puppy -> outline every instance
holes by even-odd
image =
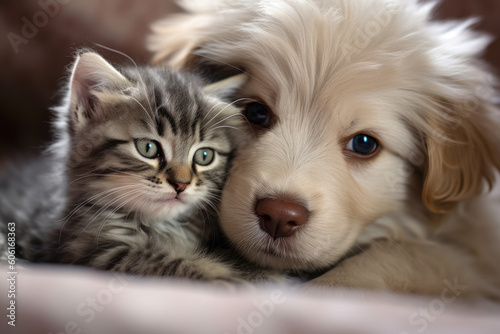
[[[491,39],[469,29],[474,22],[430,22],[433,5],[412,0],[287,0],[257,1],[253,0],[217,1],[190,0],[181,3],[188,13],[156,23],[149,47],[155,52],[154,62],[217,77],[233,71],[245,71],[251,78],[235,98],[246,106],[244,114],[250,125],[244,132],[248,139],[236,158],[222,198],[221,223],[224,232],[238,250],[250,260],[264,267],[321,274],[307,283],[313,286],[363,288],[411,293],[500,298],[500,270],[497,265],[500,222],[500,189],[494,186],[500,164],[500,132],[499,111],[495,106],[494,78],[479,57]]]

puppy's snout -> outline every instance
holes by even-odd
[[[288,237],[294,234],[296,229],[306,223],[308,214],[307,209],[303,206],[297,203],[277,199],[265,198],[258,201],[255,210],[258,217],[261,229],[266,232],[275,239],[282,237]]]

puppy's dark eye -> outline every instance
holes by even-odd
[[[249,104],[248,103],[245,113],[246,118],[247,117],[248,121],[254,124],[261,126],[265,126],[269,125],[270,121],[270,113],[267,108],[263,105],[257,102],[253,102]]]
[[[370,136],[363,134],[358,134],[351,139],[347,145],[347,149],[361,155],[369,155],[373,153],[377,149],[378,143],[376,139]]]

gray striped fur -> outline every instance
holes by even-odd
[[[221,260],[223,255],[209,252],[209,248],[218,248],[217,205],[238,141],[236,134],[240,121],[239,110],[215,97],[204,93],[197,79],[161,68],[141,67],[115,69],[97,54],[87,52],[79,55],[73,69],[67,95],[62,106],[56,109],[57,119],[55,124],[57,139],[51,148],[50,155],[42,159],[44,168],[38,176],[43,182],[28,185],[37,199],[0,195],[0,216],[4,221],[17,220],[18,225],[27,226],[20,249],[27,260],[77,264],[138,275],[163,275],[208,280],[239,281],[242,273]],[[177,195],[192,194],[169,210],[170,203],[151,203],[151,194],[156,192],[162,195],[173,191],[173,185],[166,181],[181,175],[193,178],[185,191]],[[161,146],[161,154],[158,158],[148,160],[138,154],[134,141],[142,138],[157,140]],[[193,162],[193,147],[213,148],[217,153],[215,162],[204,169]],[[40,219],[33,221],[34,214],[25,215],[22,206],[37,207],[48,212]],[[246,276],[263,277],[267,276],[248,270]],[[4,189],[17,187],[15,183],[5,184]],[[241,78],[234,82],[235,88],[241,82]]]

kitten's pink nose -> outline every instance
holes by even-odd
[[[259,219],[261,229],[266,232],[275,239],[282,237],[289,237],[295,233],[297,227],[304,225],[307,221],[308,213],[306,208],[300,204],[279,199],[265,198],[259,200],[255,209],[255,211]]]
[[[190,181],[168,181],[174,188],[175,190],[178,194],[184,191],[186,188],[190,183]]]

